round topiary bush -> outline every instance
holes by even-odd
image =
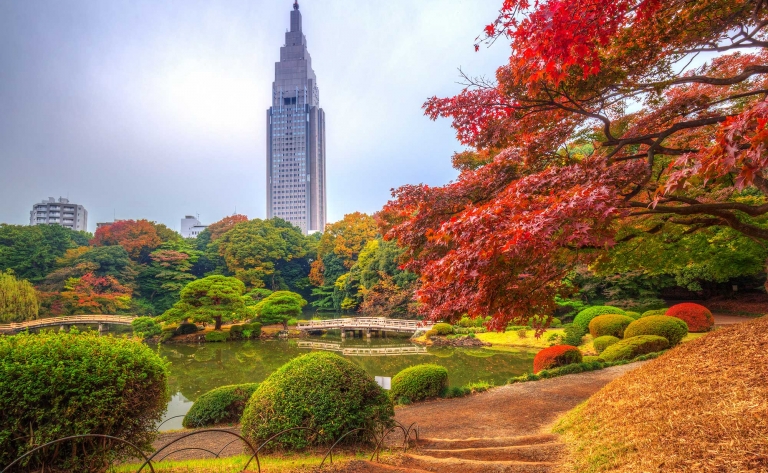
[[[433,364],[422,364],[407,368],[399,372],[392,378],[390,394],[393,400],[399,402],[404,401],[408,403],[428,398],[437,397],[440,393],[448,384],[448,373],[447,369],[441,366]]]
[[[198,331],[197,325],[193,323],[180,323],[175,332],[178,335],[183,335],[195,333]]]
[[[454,333],[453,326],[447,323],[438,323],[434,324],[431,330],[434,330],[437,335],[449,335]]]
[[[589,329],[589,324],[592,319],[600,315],[609,314],[614,314],[625,315],[625,311],[617,307],[607,306],[594,306],[583,310],[578,313],[575,318],[573,324],[581,328],[586,333]]]
[[[166,410],[168,370],[165,363],[151,348],[136,340],[74,331],[58,333],[44,331],[38,334],[23,334],[0,337],[0,461],[0,465],[7,465],[33,447],[68,436],[84,434],[102,434],[118,437],[133,443],[149,452],[155,435],[155,427]],[[124,444],[107,439],[79,439],[61,443],[34,454],[26,465],[15,465],[13,471],[41,471],[44,465],[46,471],[103,471],[107,463],[138,455]]]
[[[639,319],[641,316],[642,315],[638,312],[630,311],[625,311],[625,315],[635,320]]]
[[[247,402],[258,386],[258,382],[246,384],[223,386],[204,393],[194,403],[183,419],[182,423],[184,427],[189,428],[207,426],[224,423],[230,423],[239,422]]]
[[[245,328],[241,325],[231,325],[229,330],[230,338],[240,338],[244,329]]]
[[[542,370],[563,366],[574,363],[580,363],[582,360],[582,355],[577,347],[568,345],[558,345],[546,348],[540,351],[535,355],[533,365],[534,374]]]
[[[640,317],[641,318],[658,315],[665,315],[667,310],[666,308],[662,308],[664,309],[659,309],[649,310],[642,313]]]
[[[212,331],[205,334],[205,338],[206,342],[222,342],[226,341],[229,337],[229,333],[220,331]]]
[[[701,305],[693,303],[681,303],[668,308],[665,314],[668,316],[676,317],[684,321],[688,326],[689,332],[705,332],[710,330],[714,325],[714,319],[712,313],[705,307]]]
[[[313,430],[297,430],[283,434],[270,443],[271,448],[300,449],[313,445],[328,445],[349,431],[358,428],[372,428],[379,424],[389,425],[394,414],[392,401],[385,391],[360,367],[336,354],[325,352],[313,352],[294,359],[284,365],[262,382],[248,401],[241,420],[243,435],[255,444],[263,442],[283,430],[296,427],[307,427]],[[350,442],[368,437],[365,433],[346,437]]]
[[[609,335],[619,338],[623,338],[624,330],[635,320],[630,317],[624,315],[614,314],[603,314],[592,319],[589,324],[589,331],[592,337],[596,338]]]
[[[261,332],[261,324],[257,322],[253,322],[251,323],[247,323],[242,325],[243,330],[249,330],[251,333],[250,337],[253,338],[257,338],[260,336]]]
[[[626,338],[608,347],[601,353],[600,358],[608,362],[624,360],[630,360],[638,356],[661,351],[669,347],[669,341],[664,337],[653,335],[643,335]]]
[[[620,341],[620,339],[614,336],[601,336],[593,339],[593,345],[595,349],[598,353],[602,353],[606,348]]]
[[[684,321],[673,317],[656,315],[642,318],[635,321],[630,324],[625,331],[624,336],[627,338],[643,335],[655,335],[665,337],[669,342],[670,346],[674,346],[681,342],[683,338],[687,335],[688,331]]]
[[[141,338],[149,338],[162,334],[162,328],[158,322],[152,317],[139,317],[131,321],[131,326],[135,335]]]

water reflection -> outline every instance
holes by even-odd
[[[369,342],[359,339],[342,341],[339,337],[326,336],[297,340],[243,341],[186,345],[159,345],[157,351],[170,362],[170,389],[173,396],[169,404],[165,419],[186,413],[200,395],[219,386],[234,384],[261,382],[280,366],[298,356],[319,349],[334,351],[360,366],[371,375],[391,377],[404,368],[423,363],[434,363],[448,368],[450,385],[459,386],[481,380],[491,382],[497,385],[505,383],[508,378],[530,371],[535,352],[526,350],[512,351],[498,351],[482,348],[425,347],[410,343],[407,338],[390,338],[374,339]],[[162,430],[181,429],[181,419],[171,419],[162,426]]]

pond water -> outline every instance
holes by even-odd
[[[349,339],[343,342],[339,337],[323,336],[297,340],[241,341],[185,345],[167,344],[157,346],[158,353],[170,362],[170,374],[169,385],[172,395],[164,420],[171,419],[161,425],[162,431],[182,428],[181,418],[170,418],[185,414],[200,395],[219,386],[247,383],[261,382],[279,367],[294,358],[314,350],[329,350],[338,353],[361,367],[372,376],[392,377],[404,368],[423,363],[436,363],[448,369],[450,386],[462,386],[471,382],[486,381],[498,385],[503,384],[511,377],[531,371],[535,351],[522,350],[502,351],[485,348],[461,348],[425,347],[412,343],[406,338],[375,338],[368,342],[362,339]]]

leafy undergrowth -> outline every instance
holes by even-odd
[[[553,342],[548,338],[553,334],[561,336],[565,333],[563,329],[548,329],[540,337],[536,338],[534,329],[528,329],[524,338],[520,337],[519,331],[493,332],[479,333],[474,336],[484,342],[490,343],[494,345],[527,347],[532,348],[545,348],[550,346]]]
[[[183,460],[176,461],[170,460],[153,463],[154,471],[158,473],[240,473],[250,457],[245,455],[232,456],[233,457]],[[260,456],[261,468],[262,473],[301,473],[313,471],[320,465],[324,455],[310,454],[295,454],[282,456]],[[367,459],[369,454],[338,453],[333,456],[333,467],[339,467],[354,459]],[[125,464],[110,468],[109,473],[134,473],[141,464]],[[255,459],[248,465],[248,471],[257,471]],[[336,468],[328,468],[330,461],[326,460],[323,470],[331,472]],[[141,471],[148,472],[146,467]]]
[[[657,359],[613,381],[562,419],[554,430],[562,433],[571,453],[571,469],[580,472],[651,472],[670,471],[689,472],[768,471],[768,334],[768,317],[721,329],[673,349]]]

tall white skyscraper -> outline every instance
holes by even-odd
[[[297,0],[290,14],[290,30],[285,35],[285,43],[280,50],[280,61],[275,64],[275,80],[273,84],[273,102],[267,113],[267,218],[279,217],[299,227],[305,233],[324,230],[326,219],[325,119],[323,110],[319,106],[319,91],[307,47],[306,38],[302,31],[302,18]]]

